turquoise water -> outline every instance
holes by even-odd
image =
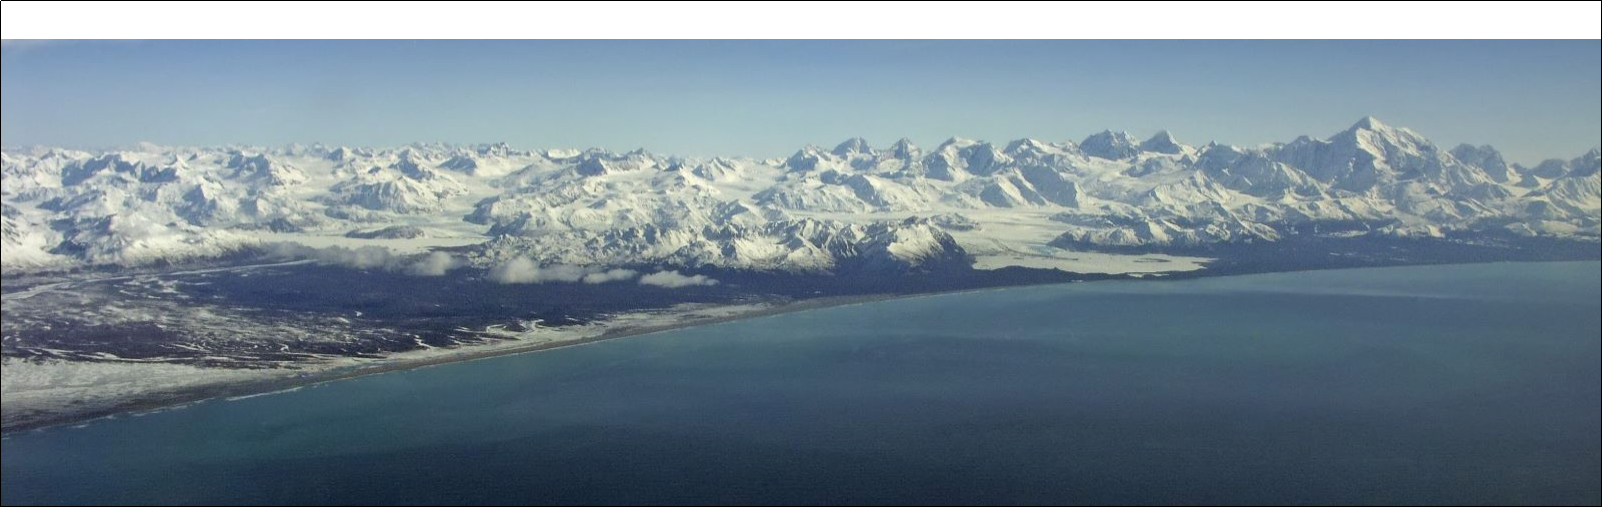
[[[15,435],[2,442],[0,496],[4,503],[489,504],[815,504],[1600,504],[1600,266],[1595,262],[1385,268],[1257,275],[1181,281],[1107,282],[984,291],[832,308],[336,382],[295,391]]]

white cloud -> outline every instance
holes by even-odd
[[[583,281],[588,284],[597,284],[616,281],[628,280],[634,278],[638,273],[633,270],[615,268],[610,270],[593,272],[584,276]]]
[[[284,257],[309,259],[314,260],[320,264],[342,266],[359,269],[392,269],[400,264],[400,258],[384,247],[372,246],[365,246],[354,249],[340,246],[334,246],[318,249],[295,243],[275,243],[264,246],[270,254]]]
[[[381,246],[365,246],[354,248],[339,246],[315,248],[296,243],[270,243],[263,247],[272,255],[284,258],[313,260],[320,264],[367,270],[381,270],[417,276],[444,276],[450,271],[468,265],[463,259],[444,252],[431,252],[421,255],[403,255]],[[589,267],[565,264],[541,266],[530,258],[520,256],[493,267],[487,272],[487,278],[501,284],[535,284],[554,282],[597,284],[632,280],[640,274],[636,271],[620,268]],[[666,275],[658,274],[658,279],[650,284],[672,287],[691,285],[707,285],[717,283],[703,277],[682,277],[683,281],[673,278],[676,273]]]
[[[686,276],[677,271],[661,271],[640,277],[639,283],[645,285],[652,285],[672,288],[692,286],[709,286],[718,284],[717,280],[709,278],[703,275],[696,275]]]
[[[354,248],[339,246],[316,248],[293,242],[264,244],[264,248],[270,255],[288,258],[309,259],[324,265],[332,265],[364,270],[382,270],[420,276],[440,276],[463,264],[460,260],[445,252],[431,252],[422,256],[403,255],[381,246],[365,246]]]
[[[625,269],[605,269],[572,265],[555,265],[542,267],[526,257],[517,257],[491,269],[487,276],[493,281],[504,284],[522,284],[552,282],[581,282],[596,284],[633,278],[637,272]]]
[[[537,282],[539,268],[533,261],[525,257],[517,257],[492,268],[488,274],[489,279],[502,284],[517,284]]]
[[[460,266],[459,260],[449,254],[442,252],[431,252],[407,267],[407,273],[419,276],[443,276],[450,270]]]

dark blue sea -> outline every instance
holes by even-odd
[[[12,435],[2,442],[0,496],[4,504],[1428,504],[1600,504],[1600,398],[1600,263],[1580,262],[1439,266],[1320,271],[1167,281],[1116,281],[981,291],[830,308],[334,382],[287,392]]]

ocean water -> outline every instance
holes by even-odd
[[[1410,267],[1271,274],[1178,281],[1103,282],[982,291],[816,310],[527,354],[365,377],[280,393],[14,435],[0,443],[0,501],[9,504],[1156,504],[1600,504],[1600,264],[1581,262]]]

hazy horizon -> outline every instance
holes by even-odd
[[[523,148],[601,148],[696,156],[783,157],[808,144],[829,146],[855,136],[883,147],[904,136],[927,148],[953,136],[999,142],[1022,138],[1072,142],[1108,128],[1144,138],[1168,129],[1183,143],[1253,146],[1339,132],[1366,115],[1415,130],[1447,148],[1463,143],[1495,146],[1511,161],[1531,165],[1546,158],[1573,158],[1599,145],[1599,48],[1594,41],[41,41],[11,41],[3,51],[3,144],[101,148],[151,142],[164,145],[305,144],[392,146],[413,143],[508,143]]]

